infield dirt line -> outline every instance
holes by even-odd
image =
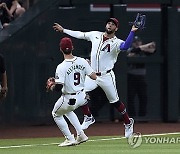
[[[6,149],[15,148],[30,147],[45,146],[53,145],[57,145],[60,143],[45,143],[43,144],[31,144],[17,145],[2,146],[0,146],[0,149]],[[114,138],[107,138],[101,139],[91,140],[93,139],[86,141],[88,142],[103,141],[118,140],[125,139],[125,137],[116,137]],[[173,133],[167,133],[159,134],[155,134],[141,135],[144,136],[156,136],[171,135],[176,135],[180,134],[180,132],[175,132]]]

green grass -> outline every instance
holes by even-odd
[[[57,145],[65,139],[63,138],[42,138],[20,139],[1,139],[0,142],[0,154],[122,154],[156,154],[175,154],[175,153],[179,154],[180,152],[180,140],[176,143],[160,143],[156,144],[150,143],[146,143],[144,138],[143,136],[143,141],[141,145],[137,148],[133,148],[128,144],[127,139],[123,138],[111,139],[113,138],[117,138],[113,136],[104,136],[92,137],[90,136],[88,142],[81,144],[77,146],[65,147],[58,147]],[[175,138],[180,138],[180,134],[176,135],[168,135],[162,137]],[[21,146],[19,147],[12,147],[14,146]],[[103,139],[108,139],[106,140],[101,140]],[[158,136],[161,137],[163,136]],[[2,147],[7,147],[5,148]]]

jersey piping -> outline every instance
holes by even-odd
[[[64,96],[63,95],[63,100],[61,104],[54,113],[56,114],[57,112],[65,102],[64,100]]]
[[[97,72],[99,72],[99,63],[100,51],[101,47],[103,44],[102,45],[103,39],[103,34],[101,34],[101,38],[98,48],[96,55],[97,66],[96,70],[97,68]]]
[[[116,96],[118,99],[118,94],[117,90],[116,85],[114,82],[113,77],[110,71],[111,78],[113,83],[114,88],[116,91]]]

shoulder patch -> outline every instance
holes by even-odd
[[[55,75],[55,79],[59,79],[59,77],[57,73]]]

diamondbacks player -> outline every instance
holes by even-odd
[[[117,59],[119,52],[127,50],[131,45],[133,40],[135,31],[139,30],[133,25],[129,34],[126,40],[126,41],[119,39],[115,36],[115,33],[118,29],[119,21],[115,18],[111,18],[107,20],[105,28],[105,32],[94,31],[86,32],[76,31],[70,30],[63,28],[60,24],[56,23],[55,22],[53,27],[55,31],[57,31],[65,33],[73,37],[80,39],[84,39],[88,41],[91,41],[92,45],[91,54],[91,66],[95,71],[97,76],[101,77],[101,82],[97,83],[98,82],[94,81],[87,77],[85,83],[85,89],[86,91],[90,91],[94,89],[98,86],[102,88],[106,95],[110,103],[112,103],[117,110],[121,113],[124,121],[125,129],[125,137],[129,137],[133,132],[133,126],[134,122],[133,118],[129,118],[128,114],[126,111],[125,105],[120,101],[118,95],[116,87],[116,83],[115,76],[113,70],[112,70]],[[87,105],[85,105],[84,107],[83,105],[84,120],[82,124],[82,129],[86,129],[90,126],[89,125],[94,123],[95,121]]]
[[[60,44],[60,49],[62,52],[64,56],[64,61],[60,64],[57,66],[56,71],[55,78],[52,77],[48,79],[47,84],[47,90],[55,90],[59,91],[60,90],[62,91],[62,95],[57,101],[52,112],[52,115],[57,125],[65,137],[67,139],[62,143],[58,145],[61,146],[68,146],[72,145],[79,144],[88,140],[88,138],[85,134],[81,127],[80,123],[76,115],[73,111],[74,110],[80,106],[86,103],[87,103],[86,96],[84,88],[85,76],[88,75],[91,79],[96,80],[98,80],[98,78],[86,60],[82,58],[74,56],[72,54],[73,47],[72,42],[70,38],[65,37],[61,39]],[[64,114],[69,120],[76,130],[77,134],[77,137],[75,141],[74,135],[72,135],[68,127],[68,125],[63,116]]]

